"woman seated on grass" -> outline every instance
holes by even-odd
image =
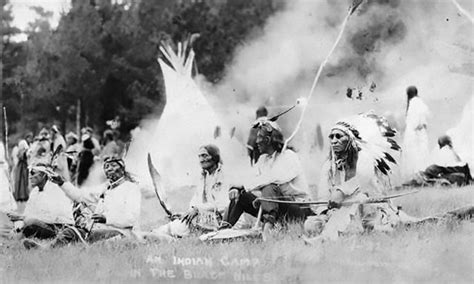
[[[406,186],[422,186],[427,184],[456,185],[461,186],[468,185],[472,180],[469,165],[461,160],[459,156],[456,152],[453,147],[451,138],[447,135],[442,135],[438,140],[439,149],[433,154],[433,163],[424,170],[416,174],[412,180],[404,184]]]

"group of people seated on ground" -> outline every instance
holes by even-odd
[[[12,188],[13,196],[17,202],[24,202],[28,201],[30,192],[32,188],[28,181],[28,167],[40,160],[44,161],[52,157],[58,148],[66,154],[57,158],[57,163],[61,164],[62,174],[65,179],[72,182],[77,185],[82,185],[87,179],[94,164],[99,161],[105,156],[118,155],[123,151],[123,146],[118,140],[118,132],[110,129],[104,131],[103,139],[101,144],[94,136],[92,128],[86,127],[81,130],[81,135],[80,139],[75,133],[70,132],[64,137],[60,129],[56,124],[49,129],[45,127],[40,130],[38,135],[34,138],[31,132],[26,134],[13,149],[11,154],[13,167],[11,173],[13,186]]]
[[[14,222],[14,231],[22,236],[25,247],[29,248],[39,246],[33,238],[51,240],[46,247],[56,247],[76,242],[94,242],[98,240],[107,239],[117,236],[131,236],[133,227],[137,229],[140,215],[141,201],[140,190],[136,182],[125,169],[124,161],[116,156],[104,159],[103,169],[108,182],[96,186],[78,188],[60,174],[54,171],[51,164],[39,162],[30,167],[30,182],[34,188],[23,214],[8,213],[10,220]]]
[[[433,158],[433,163],[424,170],[419,172],[409,181],[404,185],[415,186],[430,185],[434,184],[449,185],[455,184],[460,186],[469,184],[472,180],[469,165],[462,160],[453,148],[453,144],[450,136],[444,135],[438,138],[438,143],[439,149],[435,154]]]
[[[148,232],[139,231],[141,196],[139,186],[126,169],[125,162],[114,154],[103,159],[103,169],[108,182],[97,186],[79,188],[64,177],[56,165],[43,161],[30,166],[30,182],[35,188],[31,196],[33,202],[43,203],[35,207],[45,212],[30,212],[27,208],[22,216],[10,213],[9,218],[15,222],[15,230],[23,236],[23,243],[27,248],[56,247],[76,242],[90,243],[100,240],[115,238],[132,238],[142,241],[149,239],[174,240],[192,233],[234,228],[245,219],[245,215],[260,219],[263,224],[263,233],[268,234],[277,223],[297,222],[304,225],[307,243],[312,244],[337,238],[342,234],[371,230],[390,231],[402,224],[415,223],[421,220],[410,216],[387,200],[379,201],[391,186],[389,176],[400,148],[394,139],[396,132],[383,117],[370,112],[338,121],[331,129],[329,136],[330,148],[328,158],[322,169],[322,176],[317,199],[329,201],[316,207],[309,206],[310,193],[297,152],[286,146],[280,125],[264,116],[259,117],[253,124],[256,134],[255,144],[260,153],[253,166],[256,175],[238,183],[227,180],[226,173],[232,168],[226,168],[217,146],[210,144],[199,147],[198,154],[202,176],[186,213],[170,216],[170,222]],[[49,239],[47,243],[39,242],[32,238]],[[439,175],[434,168],[425,173]]]

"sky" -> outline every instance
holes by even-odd
[[[47,11],[53,12],[53,16],[51,22],[52,27],[56,27],[60,18],[60,13],[68,10],[70,6],[70,0],[9,0],[10,4],[12,8],[13,20],[13,26],[23,30],[28,27],[28,23],[33,21],[37,16],[35,12],[29,8],[31,7],[36,6],[41,6]],[[22,34],[16,37],[15,40],[19,41],[26,40],[26,35]]]

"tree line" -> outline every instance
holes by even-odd
[[[223,76],[227,64],[231,61],[234,48],[261,31],[266,19],[280,9],[283,1],[271,0],[210,0],[206,1],[186,0],[177,1],[167,0],[97,1],[71,1],[71,9],[60,17],[58,27],[52,28],[50,24],[51,13],[39,7],[33,7],[40,18],[30,23],[24,32],[12,26],[12,15],[7,0],[0,0],[2,21],[1,61],[2,65],[0,99],[2,105],[6,107],[10,134],[16,139],[28,131],[36,132],[45,125],[58,124],[63,130],[76,131],[77,126],[93,126],[98,132],[106,128],[105,122],[119,116],[121,121],[120,131],[125,134],[138,125],[141,119],[150,114],[160,113],[165,105],[166,99],[161,71],[156,59],[159,54],[159,46],[162,41],[173,43],[197,34],[193,46],[196,53],[196,69],[211,82],[218,82]],[[27,33],[27,41],[16,42],[11,39],[20,32]]]

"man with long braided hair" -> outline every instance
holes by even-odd
[[[256,143],[261,155],[254,167],[256,170],[256,176],[244,185],[237,185],[231,186],[229,193],[230,200],[231,200],[225,220],[232,226],[237,222],[243,212],[245,212],[257,217],[258,213],[258,206],[254,203],[258,195],[269,199],[293,201],[300,201],[310,199],[309,191],[298,156],[292,149],[283,149],[284,141],[282,131],[277,123],[266,118],[262,117],[255,122],[254,126],[257,130],[257,136]],[[302,209],[297,205],[282,204],[270,202],[261,202],[264,223],[271,227],[278,221],[283,221],[296,220],[303,221],[307,215],[311,214],[311,210],[307,209]]]
[[[198,157],[201,168],[201,173],[199,179],[196,183],[196,190],[190,202],[188,211],[176,218],[172,217],[172,221],[152,230],[152,232],[145,235],[146,239],[151,239],[172,240],[176,238],[188,236],[193,233],[200,233],[212,231],[217,229],[221,226],[223,213],[228,203],[228,185],[225,178],[225,173],[219,148],[211,143],[200,147],[198,151]]]

